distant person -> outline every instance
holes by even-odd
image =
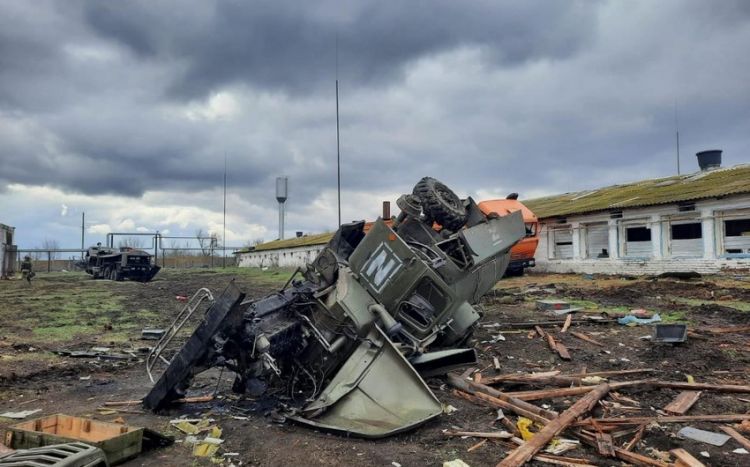
[[[35,274],[32,269],[33,268],[30,256],[26,255],[23,260],[21,264],[21,271],[22,279],[26,280],[30,283]]]

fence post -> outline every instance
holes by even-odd
[[[51,251],[47,251],[48,255],[47,268],[47,272],[51,272]]]

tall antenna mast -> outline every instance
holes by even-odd
[[[681,174],[680,167],[680,149],[679,132],[677,112],[676,102],[675,101],[674,110],[675,127],[676,137],[676,150],[677,174],[679,175]]]
[[[336,42],[335,53],[336,67],[336,82],[335,86],[336,96],[336,129],[337,151],[337,186],[338,226],[341,227],[341,181],[340,158],[340,141],[339,118],[339,96],[338,87],[339,83],[338,78],[338,32],[336,32]]]
[[[223,234],[222,247],[223,263],[223,267],[226,267],[226,210],[226,203],[227,181],[227,155],[225,150],[224,160],[224,164],[223,191]]]

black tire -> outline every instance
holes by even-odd
[[[524,275],[524,270],[525,269],[522,268],[518,269],[507,269],[504,275],[506,277],[520,277]]]
[[[423,211],[427,217],[433,219],[442,226],[452,231],[456,231],[462,228],[467,222],[467,213],[462,201],[453,191],[444,184],[434,178],[428,177],[424,177],[418,182],[413,191],[414,195],[420,198]]]
[[[115,268],[117,267],[113,267],[112,270],[111,275],[111,279],[114,281],[120,281],[121,279],[119,271]]]

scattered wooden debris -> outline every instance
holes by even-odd
[[[734,439],[745,448],[750,451],[750,441],[736,430],[728,426],[720,426],[719,428]]]
[[[509,439],[515,436],[513,434],[505,431],[499,432],[478,432],[456,431],[446,431],[445,434],[447,436],[468,437],[472,437],[494,439]]]
[[[596,404],[596,403],[608,393],[610,389],[609,385],[605,383],[596,387],[553,420],[546,424],[544,428],[535,434],[533,438],[512,452],[498,464],[498,467],[515,467],[521,465],[530,459],[549,442],[552,438],[560,433],[579,417],[589,412]]]
[[[722,414],[718,415],[673,416],[639,417],[624,417],[608,418],[588,419],[577,422],[575,426],[586,426],[591,425],[592,421],[601,425],[643,424],[656,423],[682,423],[699,421],[720,423],[737,421],[750,420],[750,414]]]
[[[552,335],[548,333],[546,336],[548,344],[551,350],[557,353],[564,360],[571,360],[570,354],[568,352],[567,348],[562,344],[557,342]]]
[[[479,448],[485,444],[487,443],[488,439],[483,439],[483,440],[473,445],[467,449],[467,452],[471,452]]]
[[[670,451],[678,460],[678,463],[674,464],[683,467],[705,467],[705,465],[697,459],[690,454],[689,452],[682,448],[678,448]]]
[[[671,402],[663,408],[665,412],[676,415],[684,415],[697,401],[700,397],[702,391],[683,391]]]
[[[566,319],[561,331],[561,333],[565,333],[568,329],[572,323],[572,314],[568,314]]]
[[[581,332],[571,331],[570,334],[577,338],[598,346],[602,347],[606,346],[603,343],[599,342],[592,338]]]
[[[534,328],[539,337],[544,338],[546,337],[546,334],[544,330],[542,330],[540,326],[534,326]]]
[[[641,424],[633,437],[623,448],[627,451],[632,451],[634,447],[638,444],[642,438],[648,425],[646,424]]]

